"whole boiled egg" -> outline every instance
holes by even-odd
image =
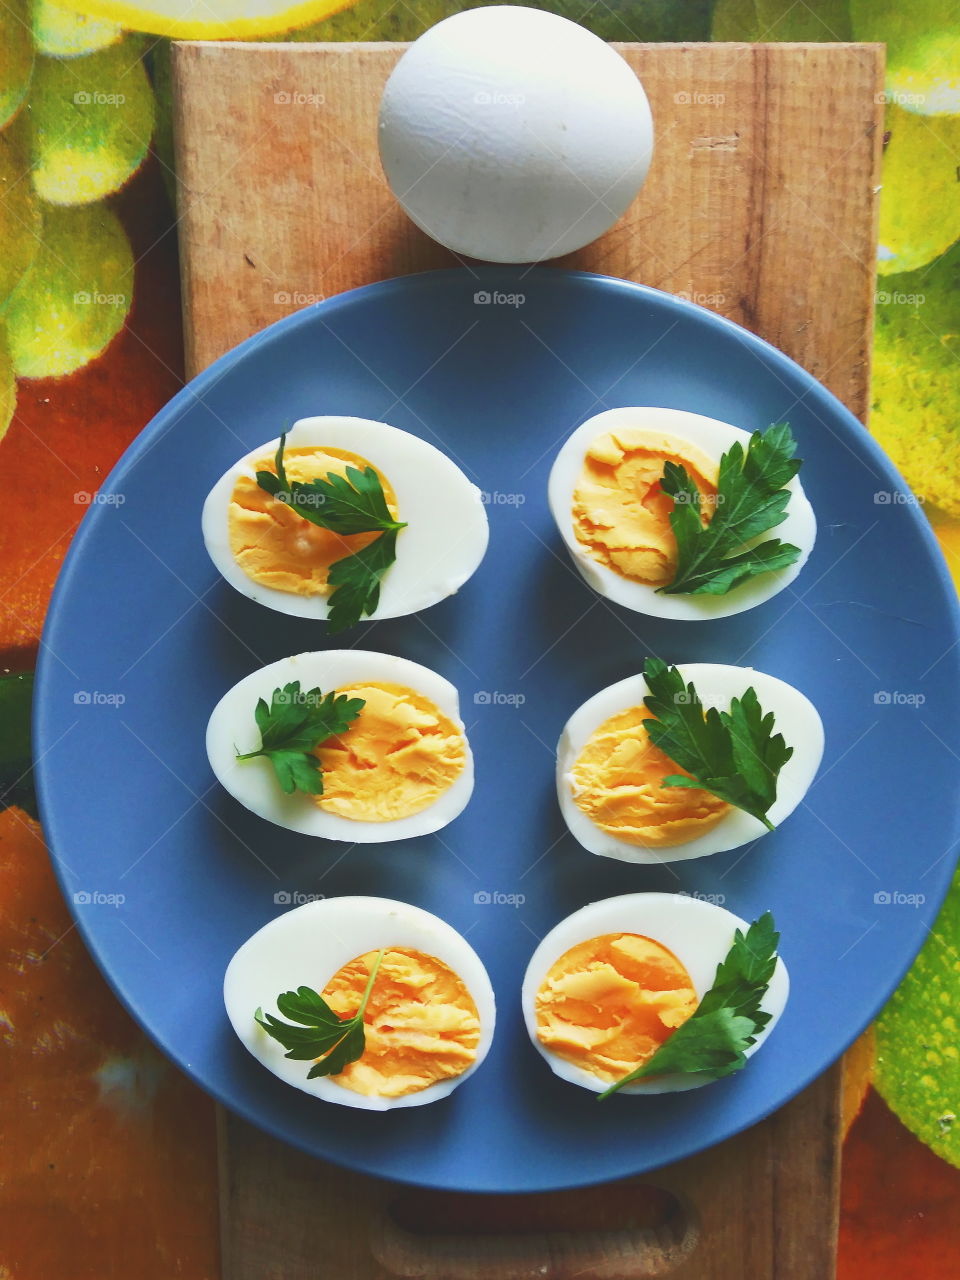
[[[472,9],[446,18],[421,35],[402,56],[388,79],[381,103],[379,123],[380,154],[386,178],[400,204],[418,227],[456,253],[493,262],[529,262],[558,257],[590,243],[615,223],[636,196],[650,166],[654,132],[648,102],[640,81],[618,52],[579,25],[557,15],[525,7],[502,5]]]
[[[738,929],[745,935],[748,923],[719,905],[679,894],[649,892],[629,894],[590,903],[558,923],[544,938],[529,961],[522,988],[522,1011],[531,1041],[556,1074],[563,1079],[599,1094],[651,1058],[672,1032],[692,1015],[714,982],[717,967],[731,949]],[[763,1045],[785,1008],[789,987],[787,969],[779,956],[759,1007],[771,1017],[744,1053],[748,1059]],[[712,1077],[703,1073],[678,1073],[634,1081],[620,1089],[621,1094],[651,1094],[687,1090],[709,1083]]]
[[[561,812],[572,835],[591,853],[633,863],[659,863],[696,858],[737,848],[766,834],[768,829],[758,818],[704,790],[662,785],[662,778],[686,772],[652,742],[642,722],[652,716],[643,703],[650,690],[643,675],[634,675],[601,690],[578,708],[565,725],[557,749],[556,783]],[[751,686],[756,692],[762,711],[774,715],[773,733],[781,735],[794,752],[778,773],[775,801],[766,814],[773,827],[778,825],[800,804],[819,768],[824,746],[823,726],[816,708],[802,693],[782,680],[753,669],[724,664],[692,663],[676,667],[686,685],[692,683],[704,709],[729,710],[734,697],[740,699]]]
[[[765,602],[793,582],[813,550],[816,534],[815,516],[796,475],[785,487],[790,492],[783,522],[754,539],[754,543],[774,538],[798,548],[800,553],[792,565],[757,575],[723,594],[664,594],[661,589],[673,580],[677,565],[677,543],[669,520],[674,502],[659,486],[667,460],[682,465],[699,491],[705,519],[720,511],[717,486],[720,458],[737,442],[746,450],[752,434],[730,424],[682,410],[654,407],[621,407],[602,412],[578,426],[560,449],[549,476],[548,499],[554,520],[577,569],[592,588],[619,605],[650,616],[694,621],[734,615]]]
[[[369,617],[376,619],[397,617],[417,612],[456,592],[470,577],[483,559],[488,540],[488,522],[480,491],[450,458],[425,440],[385,423],[355,417],[317,416],[298,420],[285,435],[284,465],[289,481],[307,482],[371,468],[379,480],[391,517],[404,525],[396,536],[396,559],[382,576],[378,602]],[[235,463],[216,483],[205,501],[202,518],[203,539],[213,563],[228,583],[249,598],[278,611],[300,617],[325,619],[329,614],[330,566],[362,550],[379,536],[374,532],[341,534],[309,521],[289,502],[273,496],[258,484],[257,471],[274,472],[279,439],[262,444]]]
[[[490,1049],[495,1025],[495,997],[483,963],[461,934],[435,915],[404,902],[368,896],[347,896],[309,902],[273,919],[242,944],[230,962],[224,978],[224,1001],[230,1022],[246,1049],[281,1080],[326,1101],[371,1111],[423,1105],[445,1097],[479,1068]],[[369,984],[363,1015],[363,1053],[334,1074],[310,1076],[313,1049],[305,1057],[289,1058],[284,1044],[264,1028],[278,1024],[304,1029],[279,1007],[277,999],[304,987],[322,998],[338,1019],[356,1019]]]
[[[464,809],[473,791],[473,759],[460,714],[457,689],[437,672],[411,661],[379,652],[348,649],[304,653],[277,661],[246,676],[221,697],[210,718],[206,735],[207,753],[216,778],[242,805],[266,820],[304,834],[357,843],[372,843],[425,835],[446,826]],[[346,699],[353,709],[348,725],[315,743],[290,707],[312,710],[330,693]],[[294,759],[302,771],[305,755],[319,766],[323,792],[314,795],[298,787],[287,794],[281,780],[288,757],[280,758],[281,774],[266,746],[282,752],[291,745],[291,731],[296,735]],[[258,703],[274,713],[265,733],[258,723]]]

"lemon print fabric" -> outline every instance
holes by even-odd
[[[960,10],[953,0],[849,0],[855,40],[886,43],[886,89],[890,101],[925,116],[960,113]]]
[[[950,1163],[960,1168],[960,1117],[957,1113],[960,1088],[960,877],[959,873],[938,919],[911,970],[882,1013],[876,1027],[876,1088],[901,1121],[919,1138]]]
[[[45,55],[62,58],[71,58],[95,52],[119,41],[123,35],[122,27],[114,23],[56,5],[47,0],[35,0],[33,11],[33,33],[37,51]]]
[[[138,169],[147,152],[153,128],[153,93],[141,59],[142,43],[138,37],[127,37],[124,41],[79,59],[38,57],[29,98],[33,160],[33,183],[40,196],[51,203],[74,204],[97,200],[119,188]]]
[[[960,154],[960,116],[924,117],[890,104],[885,113],[887,143],[883,159],[878,258],[878,270],[882,276],[912,270],[932,261],[950,247],[960,234],[960,200],[957,171]],[[960,56],[960,39],[958,35],[958,60]]]
[[[39,201],[31,182],[25,176],[30,168],[29,140],[23,117],[19,116],[0,133],[0,268],[0,310],[15,286],[32,263],[38,249],[41,220]]]
[[[133,285],[133,256],[124,230],[114,213],[100,204],[73,208],[44,206],[41,244],[32,265],[9,297],[4,314],[14,369],[19,377],[33,378],[66,375],[100,354],[121,328],[130,305]]]
[[[30,10],[27,0],[5,0],[0,6],[0,128],[4,127],[21,107],[29,85],[35,56],[30,23]]]
[[[712,37],[714,41],[781,42],[797,41],[824,42],[852,40],[852,32],[847,0],[807,0],[803,3],[796,3],[792,0],[717,0],[712,17]]]
[[[183,39],[223,39],[252,40],[280,34],[293,28],[319,21],[347,6],[351,0],[267,0],[218,0],[215,5],[208,0],[76,0],[67,7],[130,29]]]
[[[0,442],[6,433],[12,419],[16,403],[16,388],[15,375],[7,341],[5,328],[0,320]]]
[[[960,243],[931,265],[916,271],[881,278],[878,289],[872,381],[873,401],[870,423],[871,430],[928,509],[960,521],[960,275]]]

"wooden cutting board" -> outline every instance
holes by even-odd
[[[835,1067],[774,1116],[723,1145],[649,1178],[572,1196],[470,1197],[417,1193],[342,1171],[294,1152],[226,1113],[220,1115],[223,1263],[226,1280],[384,1280],[391,1275],[456,1280],[591,1279],[670,1275],[683,1280],[828,1280],[834,1271],[839,1165],[840,1069]],[[632,279],[686,296],[740,322],[781,348],[828,385],[864,421],[868,403],[883,87],[881,45],[646,45],[616,46],[644,81],[656,123],[656,150],[648,181],[629,212],[605,237],[558,264]],[[404,47],[390,44],[273,45],[190,43],[175,46],[173,63],[181,246],[188,370],[193,375],[246,336],[316,299],[389,276],[452,264],[454,259],[410,224],[385,186],[376,152],[376,116],[381,87]]]

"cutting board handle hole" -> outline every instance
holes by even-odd
[[[639,1280],[669,1275],[685,1261],[696,1247],[699,1231],[695,1212],[676,1195],[659,1187],[631,1182],[531,1197],[496,1195],[464,1195],[416,1190],[403,1191],[389,1202],[371,1225],[371,1252],[389,1275],[414,1280],[574,1280]]]

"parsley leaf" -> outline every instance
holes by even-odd
[[[332,563],[328,573],[328,582],[333,588],[328,616],[328,628],[331,633],[337,633],[352,625],[362,616],[374,613],[379,600],[382,575],[395,562],[396,530],[389,530],[355,554]]]
[[[305,985],[277,996],[277,1009],[299,1026],[284,1022],[258,1007],[254,1015],[256,1022],[288,1051],[283,1055],[289,1059],[302,1061],[315,1060],[307,1075],[308,1079],[339,1073],[351,1062],[361,1057],[365,1048],[364,1015],[374,983],[384,955],[383,948],[378,953],[371,968],[357,1013],[352,1018],[341,1018],[316,991]]]
[[[787,746],[781,734],[774,734],[774,713],[764,713],[752,686],[739,698],[733,698],[729,711],[704,709],[693,683],[685,684],[680,672],[657,659],[647,659],[643,669],[649,692],[643,703],[655,718],[642,720],[651,742],[691,776],[668,775],[660,785],[703,789],[754,816],[770,830],[774,829],[766,814],[776,799],[778,772],[793,755],[793,748]]]
[[[694,1013],[671,1034],[645,1063],[615,1083],[599,1095],[600,1101],[633,1081],[668,1074],[706,1074],[713,1078],[720,1078],[741,1069],[746,1063],[745,1052],[772,1017],[760,1007],[776,967],[779,938],[771,913],[767,912],[749,926],[745,934],[737,928],[733,943],[724,960],[718,965],[713,985],[704,996]]]
[[[319,760],[313,753],[315,748],[328,739],[346,731],[365,705],[365,700],[331,692],[324,695],[319,688],[301,692],[299,680],[273,690],[270,706],[261,697],[253,713],[261,735],[261,749],[235,756],[242,761],[264,756],[269,758],[284,794],[292,794],[298,790],[313,795],[323,795],[323,777]]]
[[[674,580],[657,590],[665,594],[725,594],[750,578],[792,565],[800,555],[800,549],[774,538],[750,547],[745,545],[785,520],[790,491],[785,487],[799,470],[802,462],[794,457],[796,443],[787,423],[773,425],[765,432],[753,432],[746,454],[738,441],[721,457],[713,518],[704,526],[701,517],[701,494],[684,466],[666,460],[660,488],[675,501],[669,519],[677,543],[678,557]]]
[[[407,524],[392,519],[379,477],[372,467],[359,468],[347,466],[344,477],[333,472],[309,482],[289,481],[284,466],[285,433],[280,438],[275,460],[275,473],[261,469],[255,474],[259,487],[312,523],[343,536],[375,532],[381,535],[359,551],[332,563],[327,580],[332,589],[328,618],[330,632],[341,631],[374,612],[378,603],[381,577],[396,560],[396,536]]]

